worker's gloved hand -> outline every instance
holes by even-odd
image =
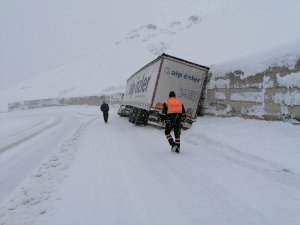
[[[163,114],[159,114],[159,116],[161,121],[165,121],[166,117],[167,116]]]

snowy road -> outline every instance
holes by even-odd
[[[1,120],[0,143],[0,184],[0,204],[24,179],[33,169],[40,166],[41,162],[55,149],[59,146],[64,139],[68,137],[86,118],[82,118],[77,114],[72,112],[68,113],[61,113],[60,110],[50,110],[50,112],[44,110],[42,114],[38,111],[25,111],[21,113],[17,112],[0,115]]]
[[[1,131],[0,141],[2,151],[0,155],[1,183],[0,192],[3,204],[0,208],[0,224],[67,224],[71,225],[108,224],[185,224],[228,224],[233,225],[250,224],[277,225],[288,224],[299,225],[300,217],[300,172],[298,163],[300,159],[298,138],[300,134],[300,128],[286,123],[236,119],[225,119],[205,117],[199,119],[192,129],[182,132],[182,153],[178,154],[170,152],[162,130],[158,130],[151,127],[135,127],[124,118],[117,117],[115,108],[111,113],[108,124],[104,124],[96,108],[90,107],[65,107],[64,109],[52,108],[50,113],[45,110],[26,111],[31,122],[14,123]],[[14,168],[19,163],[24,164],[21,170]],[[11,176],[19,178],[9,183]],[[253,127],[259,128],[256,133],[252,132]],[[17,187],[15,193],[10,190]],[[6,119],[12,115],[5,115]],[[15,113],[22,118],[20,113]],[[27,152],[28,148],[32,153]]]

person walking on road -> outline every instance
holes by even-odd
[[[181,126],[181,122],[185,120],[186,119],[186,115],[184,106],[181,100],[177,99],[174,91],[169,92],[169,98],[163,105],[162,115],[162,120],[166,121],[165,122],[165,134],[168,141],[171,146],[171,150],[176,152],[179,153],[180,151],[180,142]],[[174,129],[175,142],[171,134],[172,129],[173,131]]]
[[[101,106],[100,105],[100,110],[101,110],[103,114],[104,122],[106,123],[108,122],[108,118],[109,106],[104,99],[103,102]]]

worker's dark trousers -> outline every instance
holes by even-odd
[[[180,126],[181,118],[170,118],[166,120],[165,127],[165,134],[168,141],[171,146],[178,145],[176,146],[180,147],[180,135],[181,131],[180,130]],[[172,129],[174,130],[175,141],[175,143],[171,134]]]
[[[103,117],[106,124],[108,120],[108,112],[103,112]]]

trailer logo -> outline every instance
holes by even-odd
[[[129,94],[131,98],[133,94],[138,93],[143,93],[147,91],[148,85],[151,78],[151,76],[145,77],[145,73],[142,78],[135,83],[135,82],[133,79],[131,86],[130,84],[129,93]]]
[[[183,79],[192,81],[196,83],[199,83],[200,81],[201,80],[194,75],[189,75],[183,72],[180,72],[176,70],[173,70],[169,67],[165,67],[164,70],[165,74],[172,76],[173,76],[179,79],[183,78]]]

